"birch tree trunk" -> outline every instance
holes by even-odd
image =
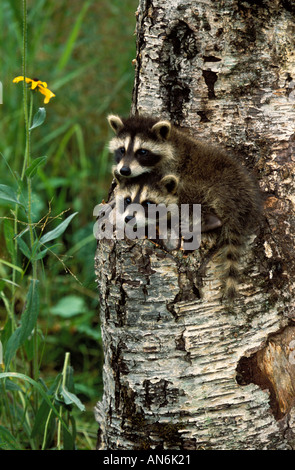
[[[205,277],[201,278],[198,270],[205,248],[186,258],[176,253],[168,254],[147,241],[104,241],[99,243],[96,255],[96,269],[101,299],[101,324],[105,358],[103,400],[96,406],[96,418],[100,427],[99,449],[247,449],[292,449],[295,444],[295,312],[294,298],[295,250],[294,185],[295,161],[294,151],[295,85],[295,6],[291,0],[266,0],[259,2],[236,0],[211,1],[181,0],[140,0],[137,15],[137,51],[133,106],[133,111],[150,112],[172,120],[175,124],[189,128],[195,136],[214,142],[236,153],[244,164],[256,174],[265,197],[265,217],[261,222],[261,233],[251,239],[242,267],[244,271],[239,297],[230,311],[220,303],[218,272],[212,259]]]

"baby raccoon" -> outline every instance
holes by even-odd
[[[156,226],[156,241],[163,240],[163,234],[167,227],[177,238],[173,246],[169,245],[168,249],[175,249],[180,247],[180,238],[187,240],[192,238],[195,233],[207,232],[215,229],[221,225],[220,220],[212,213],[201,213],[201,205],[196,205],[186,204],[181,206],[185,208],[182,212],[179,202],[179,178],[173,174],[160,177],[155,172],[151,172],[148,178],[144,174],[137,177],[127,179],[115,176],[117,184],[116,193],[116,204],[120,204],[119,216],[126,224],[132,221],[132,225],[136,228],[148,227],[153,229]],[[188,242],[184,246],[187,251],[194,251],[199,245],[192,248],[192,244]],[[148,236],[148,230],[144,233]],[[162,244],[167,247],[166,243]]]
[[[127,187],[140,176],[145,182],[144,186],[138,186],[139,193],[145,187],[146,197],[149,198],[149,191],[154,192],[155,186],[163,201],[171,197],[170,186],[163,188],[161,181],[167,175],[174,175],[177,182],[173,189],[173,198],[177,200],[178,206],[200,204],[202,209],[202,231],[210,231],[216,235],[216,249],[219,253],[222,270],[223,291],[230,300],[236,296],[239,262],[243,247],[248,236],[255,231],[261,214],[260,192],[257,185],[249,174],[239,162],[225,151],[215,146],[196,140],[174,126],[169,121],[141,116],[132,116],[126,119],[122,119],[116,116],[109,116],[109,123],[118,135],[110,141],[110,149],[115,152],[116,163],[113,172],[118,181],[119,190]]]
[[[167,229],[171,230],[171,218],[173,221],[178,214],[178,198],[177,193],[178,179],[173,175],[167,175],[162,178],[157,177],[154,173],[149,175],[148,181],[143,175],[129,179],[123,178],[119,180],[116,178],[118,185],[116,189],[116,205],[120,219],[137,231],[141,229],[141,234],[138,233],[137,238],[143,238],[147,237],[157,242],[160,237],[164,238],[159,231],[164,230],[167,237]],[[178,248],[178,244],[170,248],[171,249]]]
[[[112,129],[115,131],[116,135],[109,143],[109,150],[114,153],[116,165],[112,168],[116,175],[120,175],[126,177],[133,177],[138,176],[144,173],[149,173],[156,169],[158,172],[165,169],[170,163],[174,161],[174,147],[173,142],[170,142],[169,137],[171,125],[168,121],[159,121],[151,117],[143,117],[135,116],[122,120],[119,116],[109,115],[108,121]]]

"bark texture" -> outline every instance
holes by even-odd
[[[208,247],[204,247],[186,259],[179,253],[166,253],[148,241],[99,241],[96,257],[96,270],[101,299],[101,324],[105,355],[103,400],[96,406],[96,417],[100,427],[98,449],[292,449],[295,445],[295,307],[294,303],[295,245],[294,187],[295,109],[295,7],[290,0],[267,0],[260,2],[233,0],[214,1],[176,0],[141,0],[137,13],[137,52],[133,101],[133,111],[151,112],[170,119],[176,124],[190,128],[195,136],[212,141],[236,153],[244,164],[255,172],[265,196],[265,217],[261,222],[261,232],[250,240],[243,265],[244,271],[239,297],[231,309],[220,303],[218,271],[212,258],[205,276],[201,276],[199,267]]]

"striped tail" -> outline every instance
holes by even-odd
[[[218,253],[220,273],[222,284],[222,297],[231,303],[236,297],[238,292],[239,280],[239,274],[240,260],[243,249],[244,241],[240,237],[236,237],[228,239],[226,243],[223,243]]]

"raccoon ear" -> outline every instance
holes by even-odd
[[[171,123],[168,121],[162,120],[164,121],[160,121],[153,125],[153,126],[151,130],[155,132],[157,136],[158,137],[163,140],[168,140],[171,132]]]
[[[116,115],[109,115],[107,118],[108,121],[110,126],[116,134],[124,127],[124,125],[120,117]]]
[[[178,178],[174,175],[166,175],[161,179],[160,184],[163,186],[167,193],[171,194],[175,194],[178,188],[178,184],[179,182]]]
[[[202,214],[201,228],[201,232],[208,232],[216,229],[217,228],[222,226],[223,225],[220,219],[213,213],[204,213],[206,214]]]

